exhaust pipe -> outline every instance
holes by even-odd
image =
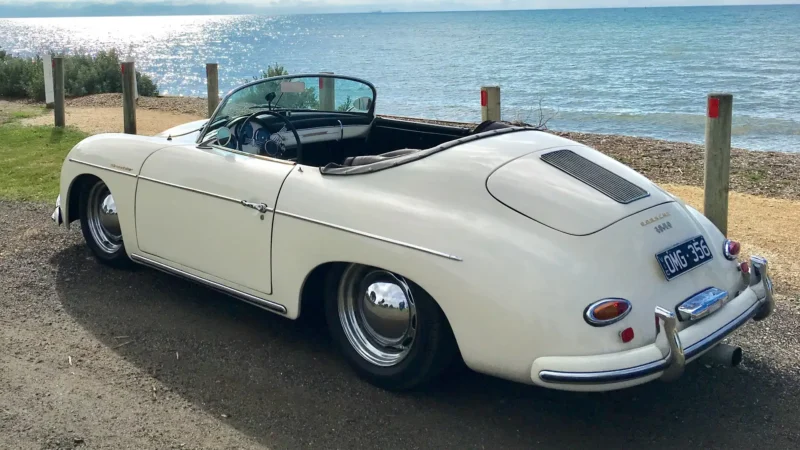
[[[741,348],[742,347],[725,344],[718,344],[701,357],[708,363],[722,365],[728,367],[736,367],[741,363],[743,356],[743,352]]]

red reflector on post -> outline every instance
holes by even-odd
[[[324,88],[324,78],[320,77],[319,80],[319,88],[320,90]]]
[[[633,340],[634,338],[634,331],[633,329],[629,327],[620,332],[620,337],[623,343],[627,343]]]
[[[718,98],[709,98],[708,101],[708,117],[711,118],[718,118],[719,116],[719,106],[720,102]]]
[[[123,74],[125,73],[124,64],[121,64],[121,73]]]
[[[486,107],[488,104],[488,92],[484,90],[482,90],[481,93],[481,107]]]

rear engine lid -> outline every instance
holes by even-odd
[[[639,173],[617,161],[585,146],[577,145],[531,153],[513,160],[496,169],[487,179],[487,188],[491,195],[508,207],[544,225],[572,235],[587,235],[602,229],[624,218],[657,205],[673,201],[668,195]]]

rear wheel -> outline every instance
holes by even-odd
[[[384,270],[357,264],[351,264],[330,272],[327,280],[326,299],[326,317],[332,337],[348,361],[362,377],[374,384],[387,389],[398,390],[412,389],[433,380],[452,363],[457,352],[455,340],[442,311],[432,298],[420,288],[402,277]]]
[[[129,267],[131,262],[126,253],[125,249],[115,201],[109,189],[101,179],[89,184],[81,191],[79,210],[82,232],[87,244],[99,261],[105,264],[116,267]]]

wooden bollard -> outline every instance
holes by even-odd
[[[319,95],[320,111],[333,111],[336,109],[335,102],[335,78],[325,77],[319,77]],[[322,74],[328,74],[333,75],[333,72],[319,72]]]
[[[704,215],[727,237],[728,204],[730,161],[733,95],[729,94],[708,94],[707,113],[705,133],[705,168],[704,183],[705,187],[704,198]]]
[[[52,59],[53,79],[54,107],[54,123],[56,127],[65,127],[65,97],[64,74],[63,57],[57,56]]]
[[[482,121],[490,120],[495,121],[501,121],[501,115],[500,88],[499,86],[483,86],[481,89],[481,113]]]
[[[218,63],[206,63],[207,87],[208,111],[208,117],[211,117],[219,104],[219,95],[218,72]]]
[[[123,62],[121,65],[123,96],[123,117],[124,133],[129,134],[136,134],[136,107],[135,96],[136,76],[134,62]]]

